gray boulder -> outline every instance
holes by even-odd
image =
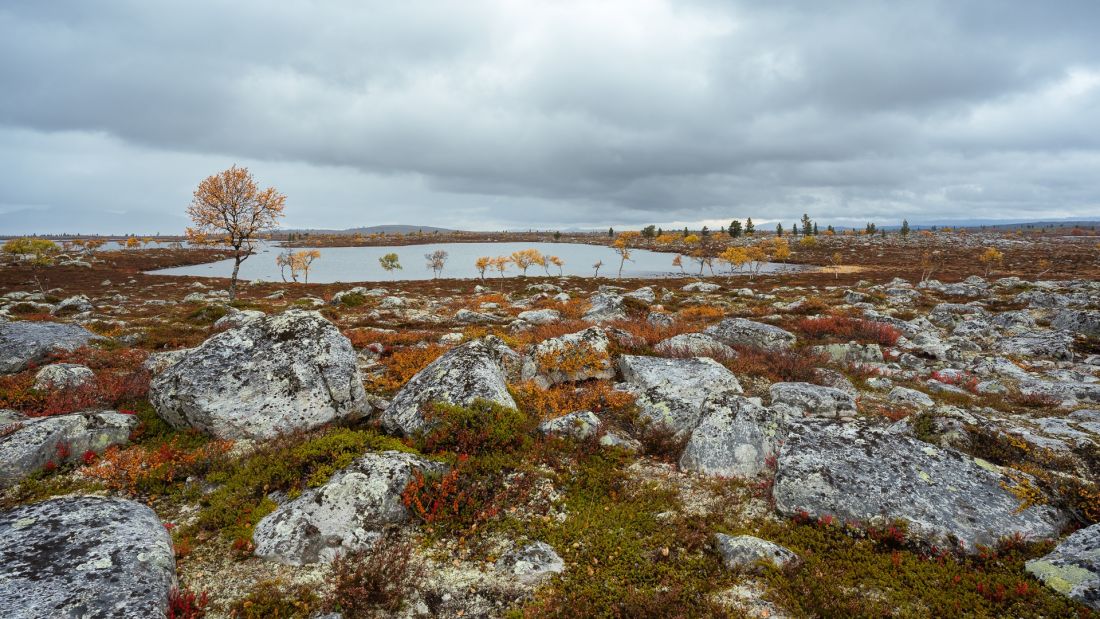
[[[1094,310],[1070,310],[1066,309],[1058,312],[1051,322],[1051,328],[1089,337],[1100,337],[1100,311]]]
[[[545,434],[552,434],[571,437],[581,440],[587,439],[597,434],[601,426],[601,421],[592,411],[577,411],[540,423],[539,430]]]
[[[1095,524],[1070,535],[1050,553],[1038,559],[1028,561],[1025,566],[1026,570],[1049,587],[1061,594],[1078,601],[1095,610],[1100,610],[1100,524]]]
[[[468,406],[478,399],[484,399],[504,406],[515,407],[516,403],[509,393],[503,361],[516,355],[498,337],[489,336],[478,340],[474,340],[450,350],[415,375],[396,395],[381,416],[382,425],[388,432],[404,435],[410,435],[427,428],[431,425],[424,415],[424,408],[433,402],[441,402],[463,406]]]
[[[90,368],[77,364],[61,363],[48,365],[40,369],[36,374],[33,388],[40,391],[63,390],[77,389],[95,384],[95,374]]]
[[[93,310],[93,306],[89,299],[86,295],[76,295],[65,299],[59,302],[52,312],[55,315],[66,315],[87,312]]]
[[[1024,358],[1035,357],[1046,357],[1054,359],[1072,361],[1074,354],[1073,350],[1074,340],[1073,336],[1067,333],[1058,331],[1038,332],[1004,338],[998,341],[995,347],[998,352],[1005,354]]]
[[[0,615],[8,619],[139,617],[165,617],[169,593],[176,583],[174,556],[170,536],[152,509],[133,501],[93,496],[69,496],[18,507],[0,515],[0,594]]]
[[[593,379],[609,379],[615,377],[608,351],[610,342],[605,331],[598,327],[590,327],[582,331],[545,340],[532,347],[525,357],[520,376],[525,380],[533,380],[542,388],[566,382],[576,382]]]
[[[778,568],[783,568],[799,561],[798,556],[787,548],[759,538],[747,535],[734,536],[718,533],[715,537],[715,544],[724,565],[727,569],[734,570],[755,571],[765,564]]]
[[[727,393],[718,395],[705,403],[705,413],[697,427],[693,430],[679,461],[680,470],[702,473],[709,476],[751,478],[767,471],[769,459],[777,455],[785,424],[781,416],[738,395]]]
[[[699,292],[708,293],[717,291],[721,289],[720,285],[712,283],[699,281],[701,282],[696,282],[690,283],[682,287],[681,290],[688,292]]]
[[[992,466],[985,468],[958,451],[938,448],[910,437],[881,428],[857,423],[843,423],[809,419],[793,423],[780,453],[773,491],[778,511],[789,516],[804,513],[812,517],[832,516],[844,521],[883,524],[896,519],[908,521],[910,534],[930,542],[950,547],[954,538],[969,552],[978,545],[994,545],[1000,537],[1020,534],[1030,540],[1056,537],[1064,520],[1061,514],[1049,506],[1026,507],[1009,489],[1016,483]]]
[[[520,312],[518,318],[530,324],[537,325],[541,325],[552,324],[560,321],[561,317],[559,310],[549,309],[543,309],[539,310],[531,310]]]
[[[618,365],[625,381],[621,387],[635,395],[640,416],[652,423],[662,424],[679,434],[690,432],[698,424],[704,413],[703,403],[710,398],[725,393],[741,394],[742,388],[736,377],[726,368],[712,359],[702,357],[678,359],[669,359],[654,357],[624,355],[619,358]]]
[[[565,565],[562,559],[551,546],[543,542],[534,542],[523,547],[510,551],[499,558],[495,565],[496,570],[506,574],[525,585],[536,585],[564,571]]]
[[[455,322],[465,324],[489,324],[502,322],[502,319],[496,316],[463,308],[457,311],[454,317]]]
[[[102,338],[78,325],[35,321],[20,321],[10,322],[0,320],[0,374],[16,373],[25,370],[31,364],[38,364],[48,359],[51,354],[66,351],[72,351]]]
[[[730,346],[747,346],[769,350],[776,350],[787,349],[796,342],[795,335],[778,327],[741,318],[727,318],[705,330],[704,333]]]
[[[281,314],[268,316],[218,334],[188,352],[152,380],[149,396],[159,415],[176,428],[192,427],[220,438],[271,438],[283,433],[314,428],[341,418],[356,418],[367,410],[366,398],[357,364],[357,355],[350,342],[334,325],[313,311],[291,310]]]
[[[257,310],[241,310],[234,308],[229,308],[229,312],[214,322],[213,327],[215,330],[219,330],[243,326],[255,320],[261,319],[266,315],[262,312]]]
[[[814,352],[825,355],[837,363],[855,364],[882,363],[884,359],[881,348],[878,344],[863,344],[853,342],[841,344],[831,344],[813,347]]]
[[[735,350],[711,336],[703,333],[684,333],[663,340],[654,347],[655,351],[665,355],[704,357],[715,357],[725,359],[735,358],[737,354]]]
[[[407,453],[388,451],[365,454],[348,467],[338,472],[323,486],[305,492],[295,499],[282,505],[257,523],[253,535],[255,555],[290,566],[333,561],[340,553],[372,546],[386,526],[404,522],[409,515],[400,495],[418,470],[425,474],[444,470],[444,466]]]
[[[895,386],[889,393],[887,397],[888,401],[892,403],[908,407],[925,409],[935,406],[935,401],[928,395],[922,392],[912,389],[899,386]]]
[[[136,416],[123,414],[112,411],[104,411],[29,418],[12,415],[3,420],[0,435],[0,488],[5,488],[42,469],[50,461],[56,465],[79,462],[86,452],[102,453],[108,446],[126,443],[138,422]]]
[[[853,418],[856,413],[856,402],[853,394],[835,388],[803,383],[774,383],[769,390],[773,408],[791,417]]]
[[[609,322],[617,320],[622,320],[626,318],[626,314],[623,308],[623,297],[616,293],[608,291],[595,294],[589,298],[590,308],[582,317],[583,320],[592,323],[597,323]]]
[[[656,299],[655,291],[651,287],[647,286],[622,295],[626,298],[630,298],[648,304],[654,303]]]

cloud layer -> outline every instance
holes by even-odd
[[[14,0],[0,10],[0,231],[179,232],[192,187],[203,177],[237,161],[289,195],[287,225],[325,227],[404,223],[484,229],[726,221],[733,217],[792,220],[805,211],[832,223],[969,218],[1096,217],[1100,210],[1100,9],[1098,3],[926,2],[755,3],[643,0],[532,2],[473,0],[458,2],[223,2],[154,3],[132,0],[49,2]]]

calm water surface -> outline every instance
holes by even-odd
[[[477,257],[509,255],[516,251],[533,248],[545,255],[556,255],[564,261],[562,273],[566,275],[593,276],[593,263],[603,260],[600,276],[615,277],[618,271],[619,257],[611,248],[596,245],[561,243],[447,243],[386,247],[350,247],[320,248],[321,257],[314,262],[309,274],[310,283],[359,282],[430,279],[434,276],[425,259],[425,255],[438,249],[448,252],[449,257],[440,277],[447,278],[475,278],[479,276],[475,264]],[[671,264],[675,254],[632,249],[632,260],[625,263],[622,273],[624,277],[680,276],[681,270]],[[267,245],[241,264],[240,278],[247,280],[281,281],[280,270],[274,261],[281,248]],[[232,259],[211,263],[151,271],[155,274],[218,277],[229,277],[232,271]],[[378,259],[388,253],[397,253],[403,268],[390,274],[381,268]],[[795,270],[801,267],[779,264],[766,264],[761,272]],[[547,272],[537,265],[527,269],[528,276],[545,276]],[[690,274],[699,272],[689,259],[684,258],[684,267]],[[510,264],[505,276],[519,276],[520,270]],[[727,271],[716,263],[715,272],[723,276]],[[558,275],[558,268],[550,266],[550,275]],[[487,277],[499,277],[499,272],[486,272]]]

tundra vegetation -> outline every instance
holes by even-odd
[[[182,249],[164,241],[116,251],[74,242],[41,261],[19,241],[4,249],[0,280],[0,526],[7,549],[53,548],[52,560],[95,572],[94,600],[122,593],[174,617],[460,616],[1096,617],[1096,550],[1100,513],[1100,255],[1089,235],[892,229],[828,232],[804,216],[797,244],[740,221],[720,230],[594,234],[587,241],[712,260],[680,278],[604,279],[551,275],[552,255],[479,258],[480,279],[311,285],[292,257],[314,246],[292,247],[277,257],[291,274],[286,282],[241,283],[232,298],[225,280],[147,275],[144,268],[233,257],[223,244]],[[56,564],[24,578],[15,550],[0,550],[0,600],[44,595],[54,583],[85,587]],[[756,265],[784,259],[816,270],[770,275]],[[95,522],[96,543],[81,544],[76,522]],[[126,549],[165,561],[126,563]],[[993,267],[981,257],[992,247],[1000,254]]]

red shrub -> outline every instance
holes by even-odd
[[[836,339],[867,341],[886,346],[893,346],[901,336],[900,332],[892,326],[884,323],[840,316],[800,319],[794,327],[811,338],[817,339],[836,338]]]
[[[186,589],[182,590],[173,587],[169,595],[167,614],[167,619],[200,619],[205,617],[208,603],[208,596],[206,592],[198,594]]]

